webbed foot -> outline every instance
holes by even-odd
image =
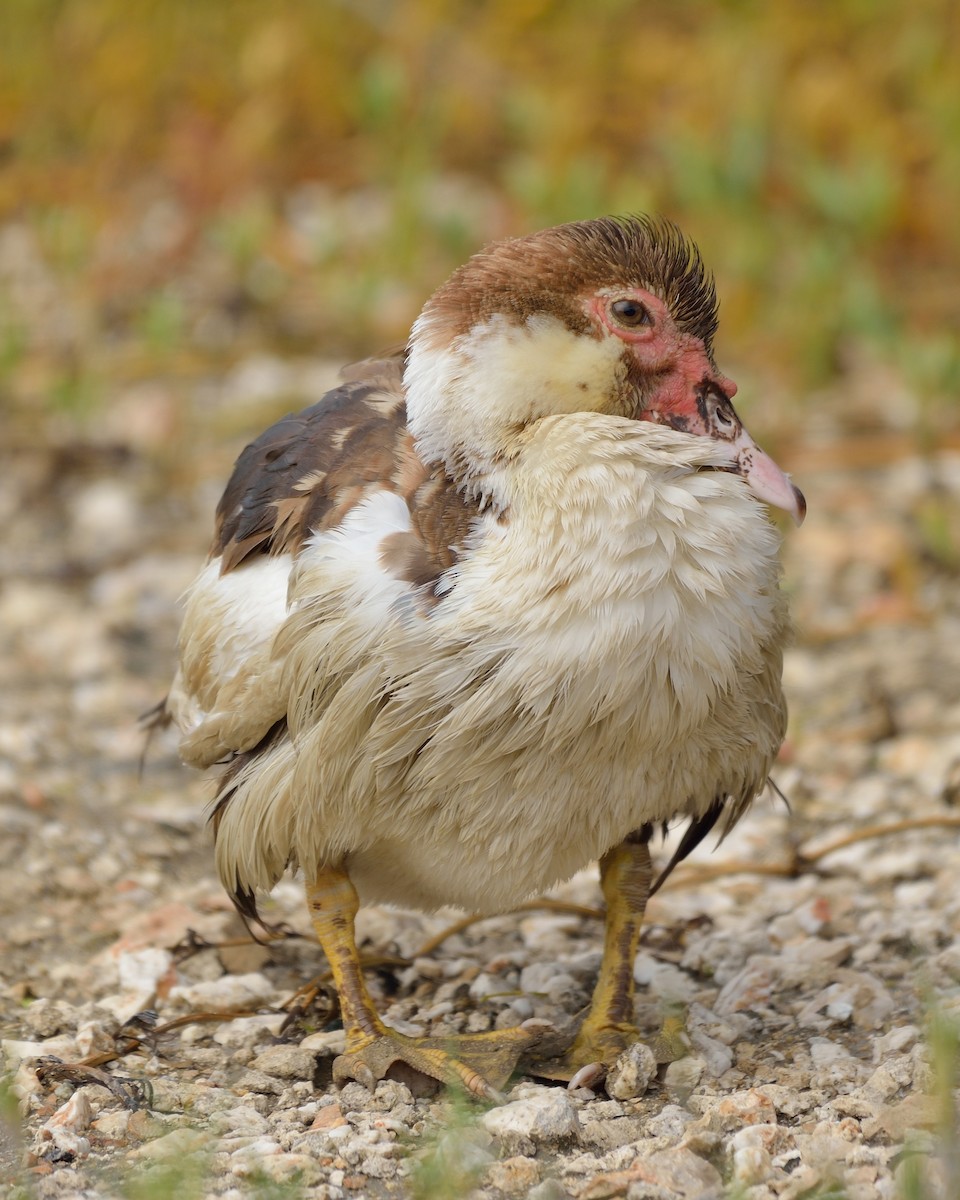
[[[333,1062],[333,1078],[338,1085],[352,1078],[371,1089],[400,1062],[415,1072],[446,1084],[462,1087],[475,1096],[498,1103],[504,1100],[499,1090],[511,1076],[520,1057],[540,1042],[547,1027],[539,1023],[531,1023],[531,1027],[519,1027],[477,1034],[409,1037],[384,1027],[382,1032],[367,1034],[353,1045],[348,1041],[347,1051]]]

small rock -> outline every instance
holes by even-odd
[[[284,1012],[277,1014],[265,1014],[225,1021],[213,1034],[213,1041],[220,1045],[232,1048],[249,1048],[265,1037],[278,1035],[287,1016]]]
[[[852,937],[820,938],[811,937],[791,947],[790,958],[781,959],[779,966],[787,983],[808,979],[811,971],[825,966],[836,967],[850,957],[856,948],[858,939]]]
[[[565,952],[568,946],[568,934],[578,931],[578,922],[575,916],[564,914],[543,914],[537,913],[523,918],[519,924],[519,931],[526,947],[535,952],[536,956],[543,959],[551,950]]]
[[[264,1175],[276,1184],[294,1183],[298,1186],[288,1194],[293,1195],[299,1194],[299,1188],[311,1187],[319,1183],[328,1172],[309,1154],[296,1152],[275,1152],[261,1159],[257,1158],[254,1162],[251,1174]],[[263,1189],[258,1187],[257,1194],[263,1195]],[[233,1167],[233,1173],[242,1174]]]
[[[345,1053],[346,1045],[346,1035],[343,1029],[314,1033],[306,1036],[299,1044],[301,1049],[321,1052],[326,1056],[335,1056]]]
[[[71,1025],[73,1010],[69,1004],[44,998],[40,998],[31,1003],[24,1013],[23,1022],[29,1032],[40,1038],[50,1038]]]
[[[165,1128],[158,1119],[142,1109],[129,1114],[127,1125],[128,1136],[139,1141],[151,1140],[162,1135]]]
[[[591,1104],[589,1111],[590,1116],[596,1120],[611,1120],[622,1117],[627,1113],[627,1107],[615,1100],[609,1099]]]
[[[76,1032],[76,1042],[78,1054],[83,1058],[87,1058],[97,1054],[112,1053],[116,1048],[115,1038],[98,1022],[88,1021],[82,1023]]]
[[[596,1174],[577,1194],[579,1200],[603,1200],[624,1195],[642,1200],[649,1198],[668,1200],[721,1200],[723,1193],[722,1177],[714,1166],[688,1149],[674,1147],[641,1157],[625,1170]]]
[[[733,1178],[742,1185],[748,1187],[760,1184],[766,1181],[773,1172],[773,1165],[771,1151],[775,1144],[778,1132],[775,1126],[766,1124],[745,1127],[735,1132],[729,1141],[729,1149],[731,1156]]]
[[[238,1106],[213,1114],[208,1120],[208,1127],[213,1133],[238,1137],[259,1137],[268,1131],[268,1124],[265,1118],[254,1109],[248,1106]]]
[[[763,1084],[763,1092],[773,1103],[775,1111],[788,1117],[795,1117],[803,1113],[809,1112],[818,1102],[818,1093],[811,1092],[809,1088],[803,1083],[799,1083],[795,1086],[787,1086],[779,1084]]]
[[[3,1039],[0,1043],[0,1050],[5,1058],[8,1070],[16,1070],[20,1063],[30,1059],[40,1058],[48,1055],[68,1060],[78,1057],[75,1038],[62,1034],[42,1041]]]
[[[532,1158],[521,1156],[515,1156],[493,1164],[487,1170],[487,1180],[490,1185],[509,1195],[527,1196],[531,1188],[540,1182],[540,1165]]]
[[[130,1152],[129,1157],[153,1160],[165,1160],[184,1157],[201,1151],[209,1142],[209,1134],[200,1130],[180,1128],[144,1144]]]
[[[892,1058],[889,1062],[878,1067],[866,1081],[863,1088],[863,1092],[869,1103],[874,1104],[878,1101],[889,1102],[903,1089],[909,1088],[913,1081],[913,1064],[907,1055],[899,1055]]]
[[[39,1129],[34,1151],[43,1159],[52,1157],[61,1162],[84,1160],[90,1154],[90,1141],[85,1137],[63,1128],[49,1128],[45,1126]]]
[[[83,1135],[90,1127],[93,1113],[86,1088],[81,1088],[70,1097],[37,1132],[34,1145],[35,1151],[40,1157],[47,1158],[53,1153],[60,1161],[77,1161],[86,1158],[90,1152],[90,1141]]]
[[[707,1073],[714,1078],[718,1078],[732,1067],[734,1059],[733,1052],[729,1046],[699,1029],[691,1029],[689,1032],[690,1042],[704,1062]]]
[[[768,956],[756,955],[732,978],[722,988],[713,1007],[718,1015],[726,1016],[741,1012],[766,1008],[770,1003],[776,977],[776,962]]]
[[[326,1130],[347,1124],[339,1105],[336,1103],[320,1108],[309,1127],[310,1131]]]
[[[812,1038],[810,1042],[810,1054],[815,1065],[819,1067],[828,1066],[851,1057],[848,1051],[841,1045],[826,1038]]]
[[[80,1088],[62,1105],[46,1123],[45,1128],[60,1128],[69,1130],[76,1133],[88,1130],[91,1124],[93,1113],[87,1088]]]
[[[894,999],[880,981],[868,973],[840,968],[836,971],[834,981],[808,1001],[796,1015],[798,1024],[824,1028],[832,1022],[845,1022],[851,1019],[859,1028],[871,1030],[879,1028],[884,1020],[894,1008]],[[825,1012],[826,1018],[819,1017],[820,1012]]]
[[[727,1133],[758,1124],[776,1125],[776,1110],[772,1099],[758,1087],[751,1087],[748,1091],[731,1093],[718,1099],[696,1096],[696,1107],[702,1111],[701,1122],[705,1127]]]
[[[738,1184],[748,1187],[764,1183],[771,1175],[773,1171],[770,1155],[760,1147],[749,1146],[738,1148],[733,1152],[732,1161],[732,1177]]]
[[[519,1089],[520,1098],[483,1114],[480,1123],[485,1130],[499,1139],[507,1153],[532,1155],[539,1146],[554,1147],[577,1142],[580,1136],[580,1126],[577,1113],[566,1093],[561,1089],[531,1086]]]
[[[121,953],[116,959],[119,981],[122,990],[127,993],[141,993],[145,998],[140,1008],[148,1007],[154,998],[157,984],[170,969],[173,959],[169,951],[155,947],[148,947],[143,949]]]
[[[826,1011],[827,1016],[833,1020],[843,1023],[849,1020],[853,1014],[855,1006],[853,1000],[846,995],[832,1000],[827,1004]]]
[[[237,1010],[254,1009],[265,1003],[270,1003],[277,999],[277,992],[270,980],[259,972],[238,976],[224,976],[220,979],[188,985],[175,986],[170,990],[169,999],[172,1006],[190,1010],[228,1010],[232,1013]]]
[[[269,1138],[260,1138],[241,1146],[230,1155],[230,1172],[243,1178],[258,1174],[267,1161],[272,1157],[281,1153],[281,1148],[277,1142]]]
[[[297,1079],[312,1082],[316,1065],[316,1055],[299,1046],[275,1045],[264,1050],[254,1058],[250,1065],[251,1069],[256,1070],[285,1079]]]
[[[558,1180],[550,1178],[531,1188],[527,1195],[527,1200],[570,1200],[570,1195]]]
[[[649,954],[641,952],[636,958],[633,972],[635,982],[645,987],[650,996],[656,997],[669,1004],[692,1001],[698,990],[698,986],[690,976],[671,963],[660,961]]]
[[[645,1043],[637,1042],[628,1047],[619,1056],[607,1075],[605,1086],[607,1093],[612,1097],[619,1100],[627,1100],[643,1095],[648,1089],[657,1072],[657,1062],[654,1053]]]
[[[673,1148],[656,1152],[645,1161],[644,1179],[687,1200],[720,1200],[723,1188],[722,1179],[717,1169],[708,1162],[687,1150]]]
[[[588,1106],[581,1119],[581,1142],[597,1154],[617,1149],[635,1141],[645,1133],[645,1122],[640,1116],[624,1117],[613,1119],[596,1119],[591,1116],[593,1106]]]
[[[723,1141],[723,1136],[718,1132],[709,1128],[709,1121],[706,1125],[698,1122],[693,1124],[679,1143],[681,1147],[688,1150],[705,1159],[712,1160],[722,1153]]]
[[[318,1131],[324,1135],[328,1141],[335,1143],[341,1143],[352,1137],[353,1133],[353,1127],[344,1120],[341,1124],[333,1124]]]
[[[131,1112],[125,1108],[104,1113],[92,1123],[92,1127],[100,1133],[103,1137],[113,1139],[117,1141],[125,1141],[129,1136],[129,1129]]]
[[[471,999],[477,1002],[482,1002],[510,990],[509,986],[502,979],[483,972],[476,977],[470,985],[469,992]]]
[[[280,1096],[284,1090],[284,1082],[275,1076],[262,1071],[246,1070],[237,1081],[237,1089],[240,1093],[249,1092],[265,1095],[273,1095]]]
[[[384,1152],[390,1147],[380,1147],[377,1152],[366,1154],[362,1161],[362,1174],[359,1190],[368,1192],[368,1180],[373,1179],[394,1179],[398,1173],[398,1164],[394,1158]]]
[[[680,1104],[685,1104],[702,1076],[704,1064],[701,1058],[691,1055],[675,1061],[668,1064],[664,1073],[663,1082],[664,1088],[668,1096],[674,1101]]]
[[[653,1137],[665,1137],[677,1142],[683,1135],[685,1130],[696,1120],[695,1116],[686,1109],[676,1104],[666,1104],[646,1123],[646,1132]]]
[[[894,1142],[903,1142],[909,1132],[913,1130],[934,1128],[936,1124],[936,1103],[932,1097],[921,1094],[913,1094],[894,1104],[881,1106],[877,1112],[875,1126]],[[863,1131],[866,1136],[875,1136],[876,1130],[865,1122]]]
[[[920,1032],[916,1025],[908,1024],[893,1029],[875,1039],[873,1045],[873,1061],[877,1063],[885,1062],[892,1055],[909,1049],[919,1040]]]

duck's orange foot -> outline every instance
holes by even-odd
[[[497,1103],[504,1099],[499,1090],[512,1075],[520,1058],[540,1042],[550,1026],[532,1021],[530,1025],[478,1034],[452,1035],[448,1037],[408,1037],[384,1028],[382,1032],[365,1035],[333,1062],[333,1079],[339,1086],[351,1078],[371,1089],[389,1074],[405,1076],[404,1066],[418,1075],[460,1088],[477,1097]]]

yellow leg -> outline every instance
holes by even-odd
[[[511,1029],[482,1034],[408,1038],[388,1028],[380,1018],[364,982],[354,934],[354,922],[359,905],[357,893],[345,869],[329,866],[307,881],[306,892],[315,931],[329,963],[339,998],[346,1039],[346,1053],[334,1061],[334,1078],[339,1084],[352,1077],[372,1089],[398,1061],[440,1082],[462,1086],[475,1095],[492,1100],[502,1099],[496,1089],[508,1080],[521,1054],[531,1048],[543,1034],[541,1030]]]
[[[536,1063],[531,1069],[545,1078],[571,1079],[583,1069],[596,1065],[595,1077],[611,1066],[622,1051],[643,1038],[634,1024],[634,967],[652,876],[652,869],[646,831],[639,831],[611,850],[600,861],[600,882],[606,905],[605,939],[601,967],[588,1012],[570,1048],[560,1058]],[[672,1013],[666,1015],[662,1030],[650,1043],[659,1062],[671,1061],[686,1053],[682,1016]]]
[[[306,896],[316,934],[330,966],[339,998],[348,1048],[366,1038],[374,1037],[384,1030],[364,981],[355,939],[354,924],[359,905],[357,893],[346,872],[338,868],[328,868],[306,883]]]
[[[647,841],[639,835],[632,835],[600,859],[600,882],[606,905],[605,939],[600,971],[588,1014],[583,1023],[570,1053],[577,1065],[599,1060],[609,1065],[627,1045],[640,1038],[634,1024],[634,967],[647,900],[652,880],[652,865]]]

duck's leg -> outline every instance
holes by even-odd
[[[354,922],[359,905],[357,893],[346,871],[339,867],[326,867],[306,882],[306,894],[315,931],[330,965],[339,998],[346,1039],[345,1053],[334,1061],[334,1079],[338,1084],[352,1078],[372,1088],[377,1080],[384,1078],[393,1064],[400,1062],[433,1079],[462,1087],[479,1097],[495,1100],[501,1099],[496,1089],[506,1083],[521,1054],[530,1049],[542,1035],[542,1031],[517,1028],[483,1034],[442,1037],[407,1037],[388,1028],[380,1019],[364,981],[355,939]]]
[[[569,1079],[582,1069],[594,1064],[609,1068],[626,1047],[643,1039],[634,1022],[634,965],[652,879],[652,867],[649,847],[650,829],[646,827],[632,834],[600,859],[600,882],[606,905],[604,950],[599,974],[588,1012],[570,1049],[559,1059],[536,1065],[536,1073],[548,1078]],[[682,1029],[678,1032],[676,1018],[668,1018],[652,1047],[659,1061],[668,1061],[682,1054]],[[672,1043],[678,1035],[681,1039],[675,1047]]]
[[[572,1059],[581,1066],[593,1061],[610,1064],[626,1046],[640,1037],[634,1023],[634,968],[646,905],[652,881],[652,865],[646,831],[630,835],[600,859],[600,883],[606,906],[604,949],[599,974],[588,1013],[569,1053]]]

